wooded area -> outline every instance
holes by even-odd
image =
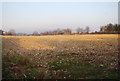
[[[55,30],[42,32],[40,34],[38,31],[34,31],[34,32],[30,34],[22,33],[16,33],[15,30],[12,29],[7,32],[2,30],[0,30],[0,35],[31,35],[35,36],[46,35],[57,35],[70,34],[120,34],[120,25],[116,24],[112,24],[110,23],[104,26],[101,26],[99,31],[92,32],[90,33],[90,27],[88,27],[88,26],[83,29],[83,28],[78,27],[76,28],[76,32],[71,32],[73,31],[69,28],[63,29],[59,29],[59,28]]]

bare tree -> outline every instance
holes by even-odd
[[[14,29],[10,29],[12,30],[9,30],[7,34],[10,35],[15,35],[16,33]]]
[[[77,33],[79,34],[81,32],[81,28],[79,26],[76,30]]]
[[[84,29],[82,28],[80,28],[80,33],[84,33]]]
[[[71,34],[72,32],[73,31],[69,28],[63,30],[64,32],[64,34]]]
[[[90,29],[88,26],[85,28],[85,33],[89,33]]]
[[[34,31],[32,35],[36,36],[40,34],[36,31]]]
[[[71,34],[72,32],[73,31],[69,28],[65,29],[59,29],[58,27],[58,29],[51,31],[49,31],[41,33],[41,35],[58,35],[67,34]]]
[[[73,31],[69,28],[66,29],[68,34],[71,34],[72,32]]]
[[[76,31],[79,35],[79,33],[84,33],[84,29],[79,27],[76,29]]]

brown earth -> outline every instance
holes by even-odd
[[[100,66],[105,66],[109,68],[117,68],[118,64],[118,35],[116,34],[107,34],[97,35],[93,34],[95,35],[64,35],[46,36],[5,36],[1,37],[3,38],[3,55],[8,54],[6,53],[19,54],[31,60],[38,64],[35,66],[41,69],[42,68],[48,69],[50,68],[48,64],[49,62],[53,62],[56,59],[60,57],[70,58],[70,60],[73,60],[77,62],[88,62],[95,65]]]

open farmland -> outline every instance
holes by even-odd
[[[33,78],[40,79],[116,79],[118,75],[117,76],[118,62],[118,35],[116,34],[104,34],[98,35],[99,34],[90,35],[86,35],[88,34],[84,35],[67,35],[37,36],[3,36],[3,63],[3,78],[5,79],[10,78],[17,79],[15,78],[24,79],[35,79]]]

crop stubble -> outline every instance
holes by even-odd
[[[36,68],[48,70],[52,67],[47,63],[49,63],[53,62],[59,58],[63,58],[67,59],[71,61],[78,62],[78,63],[87,62],[97,66],[104,66],[110,69],[115,68],[117,69],[118,63],[118,35],[108,34],[110,35],[104,34],[100,35],[64,35],[46,36],[3,36],[3,54],[11,53],[12,54],[19,54],[27,58],[36,63],[35,66]]]

